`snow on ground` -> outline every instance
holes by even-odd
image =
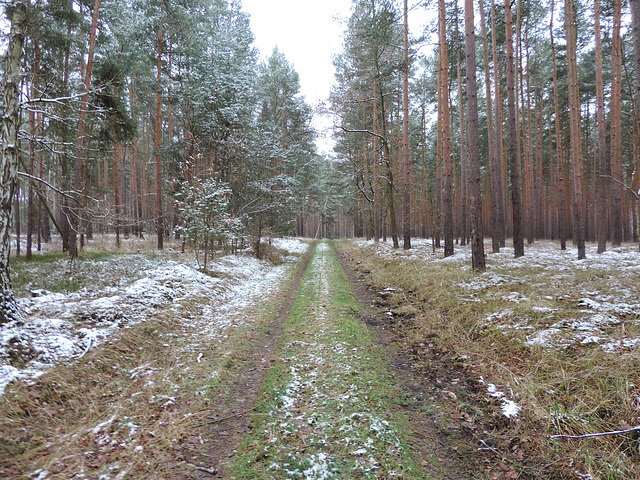
[[[520,307],[515,324],[513,311],[509,308],[494,312],[485,318],[486,322],[503,330],[530,330],[524,343],[530,346],[539,345],[546,348],[566,347],[575,344],[598,344],[602,349],[611,352],[633,348],[640,343],[640,338],[616,337],[622,329],[613,327],[625,324],[640,325],[640,252],[635,244],[611,249],[597,255],[596,245],[587,245],[587,260],[577,260],[577,250],[569,245],[566,251],[561,251],[558,245],[551,242],[537,242],[525,248],[525,256],[515,259],[511,248],[503,248],[499,254],[487,253],[487,272],[472,277],[459,285],[464,291],[461,301],[483,302],[487,299],[498,299]],[[441,250],[433,252],[431,240],[413,239],[411,251],[394,250],[389,242],[372,243],[360,240],[359,245],[373,247],[378,255],[387,259],[398,258],[441,263],[459,263],[462,269],[470,269],[471,255],[469,247],[456,246],[456,255],[444,259]],[[606,290],[582,290],[579,277],[585,278],[585,272],[606,278]],[[535,289],[537,281],[542,289],[558,294],[530,297],[518,291],[523,283]],[[529,305],[530,315],[522,315],[522,305]],[[571,290],[570,285],[578,285],[577,293]],[[569,312],[572,318],[565,318]]]
[[[508,399],[504,393],[498,390],[494,384],[488,383],[485,382],[484,378],[480,377],[479,381],[482,383],[487,385],[487,392],[489,396],[499,399],[501,402],[501,408],[502,412],[507,418],[514,419],[516,418],[521,410],[521,407],[517,403],[512,400]]]
[[[9,324],[0,329],[0,395],[4,392],[6,385],[17,379],[32,379],[41,375],[49,368],[59,362],[69,362],[81,357],[119,331],[152,317],[164,307],[184,314],[177,316],[187,323],[195,324],[201,333],[212,339],[224,338],[225,329],[241,324],[242,317],[234,314],[254,304],[277,288],[292,259],[277,267],[249,256],[226,256],[211,262],[208,266],[213,275],[208,275],[197,270],[195,264],[185,256],[185,262],[157,255],[115,255],[102,260],[78,261],[74,271],[96,280],[73,293],[65,294],[33,289],[30,297],[19,298],[19,305],[23,313],[24,325]],[[278,239],[278,246],[292,254],[305,252],[309,244],[297,239]],[[183,303],[195,301],[204,306],[198,319],[187,313]],[[63,273],[68,267],[68,261],[59,260],[59,268]],[[38,274],[38,265],[27,266],[34,275]]]
[[[530,347],[565,348],[575,345],[585,347],[602,348],[605,352],[620,354],[640,347],[640,252],[637,245],[626,245],[598,254],[595,245],[587,244],[586,260],[577,260],[577,249],[569,245],[566,251],[561,251],[557,243],[540,241],[525,247],[525,257],[514,259],[512,247],[503,248],[499,254],[491,253],[490,245],[484,245],[487,256],[487,271],[471,277],[458,285],[463,290],[458,300],[465,302],[496,303],[500,307],[484,317],[486,324],[499,329],[509,336],[517,338]],[[371,248],[381,257],[387,259],[399,258],[427,262],[456,264],[469,272],[471,264],[470,247],[455,246],[455,255],[444,259],[441,248],[434,251],[431,240],[412,239],[412,250],[393,249],[390,242],[357,241],[360,246]]]
[[[360,350],[347,343],[335,339],[335,324],[328,318],[326,307],[321,301],[310,310],[305,341],[295,340],[284,344],[282,359],[291,378],[269,415],[271,419],[263,433],[265,440],[265,456],[277,458],[287,455],[287,460],[281,463],[273,462],[269,469],[283,471],[291,478],[303,478],[309,480],[323,480],[335,477],[333,459],[328,450],[338,448],[336,444],[338,437],[340,445],[348,451],[353,461],[351,467],[358,478],[378,478],[379,460],[376,456],[376,448],[383,444],[387,453],[398,453],[402,448],[397,434],[387,421],[372,412],[362,399],[368,393],[348,382],[349,377],[357,373],[357,366],[360,362]],[[314,288],[319,292],[318,298],[329,299],[328,262],[326,254],[329,248],[326,243],[319,243],[312,262]],[[290,442],[300,431],[304,432],[305,444],[316,446],[317,452],[312,454],[304,451],[289,454]],[[337,410],[341,414],[327,418],[326,410]],[[331,368],[331,376],[324,375],[328,364]]]

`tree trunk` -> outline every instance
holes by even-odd
[[[403,206],[403,249],[411,249],[411,216],[409,170],[409,95],[408,77],[409,77],[408,38],[408,0],[404,0],[403,58],[403,154],[403,187],[404,191]]]
[[[375,244],[379,242],[381,235],[381,207],[380,194],[381,190],[380,185],[379,165],[378,142],[378,137],[374,135],[373,140],[373,207],[374,211],[373,226],[373,236]],[[378,124],[377,79],[374,78],[373,83],[373,116],[372,121],[374,134],[378,134]]]
[[[457,209],[459,214],[461,246],[465,246],[469,237],[468,230],[468,195],[466,137],[465,126],[462,75],[462,68],[461,55],[462,49],[459,42],[459,32],[458,28],[459,20],[459,15],[458,6],[456,6],[455,48],[457,52],[458,101],[459,121],[460,166],[460,183],[453,189],[457,192],[459,201],[459,209]],[[457,178],[455,173],[453,177]]]
[[[504,0],[506,38],[505,36],[507,56],[507,82],[508,104],[508,122],[509,144],[508,154],[511,173],[511,190],[512,194],[513,236],[514,254],[516,258],[520,257],[524,255],[524,242],[522,228],[522,206],[520,182],[520,169],[518,159],[516,111],[515,86],[515,67],[513,43],[512,18],[511,4],[510,0]]]
[[[485,83],[485,89],[487,116],[488,148],[491,204],[491,221],[492,253],[498,253],[500,248],[500,242],[497,233],[497,215],[498,197],[496,173],[497,171],[496,167],[495,134],[493,130],[493,117],[491,97],[491,81],[489,63],[489,57],[488,40],[485,22],[484,4],[483,0],[479,0],[480,19],[483,44],[483,56]]]
[[[632,23],[631,27],[633,39],[635,63],[636,79],[640,78],[640,0],[629,0],[629,4],[631,9],[632,19]],[[636,196],[640,195],[640,161],[638,152],[636,152],[636,167],[634,172],[633,187]],[[640,118],[640,82],[636,80],[636,92],[635,113],[636,123]],[[640,215],[640,201],[636,197],[636,202],[638,206],[638,212]],[[636,149],[640,148],[636,143]]]
[[[560,112],[558,87],[556,54],[553,30],[554,0],[552,0],[551,5],[550,36],[550,40],[552,55],[552,63],[554,94],[555,116],[556,154],[556,192],[554,196],[557,206],[557,216],[556,220],[561,244],[561,250],[566,250],[567,227],[566,222],[566,209],[564,181],[564,157],[561,142],[561,135]]]
[[[474,28],[474,13],[473,0],[465,0],[465,38],[466,66],[467,108],[467,142],[468,178],[470,202],[472,261],[473,271],[481,272],[486,271],[483,238],[482,193],[479,152],[479,138],[476,69],[476,40]]]
[[[26,250],[25,257],[28,261],[32,259],[32,254],[33,232],[35,224],[34,181],[30,179],[28,185],[27,223],[26,246]],[[33,109],[29,111],[29,128],[30,132],[29,151],[29,173],[33,178],[35,175],[36,139],[36,113]],[[34,40],[34,51],[33,78],[31,86],[31,98],[36,99],[38,95],[39,81],[38,77],[39,63],[39,46],[36,40]]]
[[[3,107],[4,112],[1,121],[2,147],[2,174],[0,186],[0,238],[2,242],[0,246],[0,325],[13,321],[20,321],[20,316],[11,285],[9,273],[12,202],[17,178],[19,155],[18,135],[19,123],[20,95],[20,78],[23,53],[24,33],[27,15],[26,8],[26,1],[14,0],[12,4],[13,9],[4,76],[4,89],[2,93]]]
[[[565,0],[565,23],[567,35],[567,46],[568,88],[571,152],[573,189],[574,225],[574,240],[578,249],[578,259],[586,259],[585,242],[585,230],[584,226],[585,216],[585,209],[582,191],[582,157],[580,123],[580,104],[576,53],[577,43],[577,33],[575,13],[573,0]]]
[[[94,51],[96,39],[97,27],[97,23],[100,5],[100,0],[95,0],[93,12],[87,63],[85,71],[84,86],[77,134],[74,164],[74,173],[73,186],[74,192],[70,210],[69,247],[69,253],[72,260],[77,256],[77,236],[82,218],[81,207],[82,203],[81,194],[83,182],[84,150],[84,144],[89,95],[92,71],[94,60]]]
[[[598,253],[602,253],[606,251],[606,244],[608,236],[608,224],[607,205],[609,181],[606,177],[608,160],[606,145],[606,126],[604,94],[602,44],[601,35],[600,16],[601,12],[600,5],[600,0],[595,0],[594,5],[595,28],[596,96],[597,109],[596,114],[597,131],[596,142],[597,171],[599,175],[596,179],[596,200],[597,204],[596,213],[597,217],[596,226],[596,234],[598,245]]]
[[[161,152],[162,140],[162,80],[162,58],[163,34],[162,23],[159,24],[158,41],[157,73],[156,111],[155,128],[155,175],[156,197],[156,218],[157,248],[163,250],[164,233],[163,212],[162,183]]]
[[[620,246],[622,242],[623,229],[622,222],[623,175],[622,162],[622,134],[621,111],[622,59],[620,30],[621,26],[621,0],[614,0],[613,35],[611,53],[611,93],[610,116],[611,120],[610,133],[610,164],[612,181],[609,186],[610,196],[611,238],[613,246]]]
[[[452,163],[450,141],[450,118],[449,99],[448,76],[448,58],[446,36],[446,13],[444,0],[439,0],[440,13],[439,20],[439,59],[440,65],[439,84],[438,89],[443,108],[440,128],[442,129],[443,165],[444,187],[443,197],[444,223],[443,227],[445,240],[444,253],[445,257],[452,256],[454,251],[453,210],[452,185]]]
[[[495,0],[492,0],[491,5],[492,27],[492,54],[494,67],[495,111],[495,143],[494,147],[495,151],[494,155],[495,165],[495,188],[497,192],[495,194],[497,205],[495,214],[496,218],[494,227],[496,236],[500,247],[504,247],[506,234],[505,218],[505,192],[503,178],[504,173],[503,166],[503,121],[502,110],[503,106],[500,83],[500,75],[498,67],[497,37],[495,7]]]

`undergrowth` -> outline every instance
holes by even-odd
[[[208,333],[212,319],[202,313],[209,306],[210,298],[190,296],[155,312],[145,321],[121,330],[108,341],[78,357],[60,364],[33,381],[12,383],[0,399],[0,478],[46,478],[50,480],[77,478],[131,479],[144,478],[182,478],[193,469],[182,454],[186,440],[208,419],[207,414],[223,400],[240,367],[245,368],[250,350],[256,348],[251,342],[268,324],[279,304],[279,294],[264,297],[262,302],[237,312],[228,312],[227,317],[242,316],[241,320],[221,333],[225,341],[212,340]],[[126,269],[137,268],[129,260],[145,256],[130,254],[112,257]],[[92,261],[101,261],[101,255],[90,260],[79,259],[77,268],[90,274]],[[296,266],[292,264],[283,283],[290,282]],[[52,257],[49,264],[60,270],[60,258]],[[112,281],[106,276],[97,281]]]
[[[511,392],[523,410],[516,421],[504,422],[503,440],[506,446],[515,438],[529,437],[529,464],[535,464],[534,477],[574,477],[619,480],[640,477],[640,432],[581,439],[551,438],[555,434],[581,435],[621,430],[640,425],[640,358],[636,349],[607,352],[596,343],[570,342],[557,348],[525,343],[534,329],[570,324],[585,315],[579,301],[582,292],[596,290],[615,299],[616,288],[637,289],[637,278],[616,278],[616,272],[599,270],[569,272],[562,275],[553,269],[531,268],[510,269],[508,265],[495,263],[488,255],[489,272],[478,276],[458,262],[440,262],[398,258],[388,259],[379,257],[371,247],[360,247],[344,240],[339,247],[350,256],[375,290],[379,291],[387,309],[406,325],[405,335],[415,342],[424,342],[456,359],[477,377],[497,385],[502,390]],[[640,325],[637,318],[625,318],[620,324],[606,325],[606,332],[614,338],[638,335]]]

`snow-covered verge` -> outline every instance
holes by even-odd
[[[570,245],[566,251],[561,251],[557,243],[539,241],[525,248],[525,256],[515,259],[512,248],[503,248],[499,254],[490,253],[490,245],[485,246],[487,254],[487,272],[475,275],[463,275],[464,280],[451,286],[450,290],[460,304],[469,304],[475,310],[484,312],[484,328],[500,330],[506,336],[528,347],[562,351],[568,349],[599,349],[607,354],[628,355],[638,351],[640,340],[640,256],[637,245],[626,245],[597,254],[595,245],[587,245],[587,260],[577,260],[577,250]],[[454,256],[444,258],[440,249],[434,252],[430,240],[412,239],[412,250],[394,250],[389,242],[374,243],[361,240],[356,243],[373,251],[385,260],[402,259],[453,267],[469,272],[471,268],[470,248],[456,245]],[[501,399],[504,413],[508,418],[517,418],[519,407],[489,383],[487,395]]]
[[[537,242],[525,249],[525,257],[515,259],[511,248],[503,248],[499,254],[490,253],[487,257],[487,271],[460,284],[463,294],[458,297],[461,302],[480,302],[486,304],[494,300],[505,302],[511,306],[491,313],[486,318],[487,324],[501,329],[524,332],[523,342],[527,345],[548,348],[564,348],[578,344],[584,345],[595,344],[607,352],[629,351],[640,343],[639,329],[632,329],[630,333],[622,326],[640,326],[640,252],[636,244],[611,249],[599,255],[594,245],[587,245],[587,260],[577,260],[577,250],[571,246],[562,252],[555,243]],[[440,251],[433,253],[431,241],[414,239],[410,251],[394,250],[391,244],[359,241],[359,245],[373,246],[377,254],[383,258],[403,258],[431,262],[458,264],[465,270],[470,270],[471,255],[468,247],[456,247],[456,254],[444,259]],[[538,296],[538,291],[547,292]],[[527,289],[531,294],[523,293]]]
[[[175,312],[185,325],[197,328],[200,333],[212,339],[223,338],[227,328],[240,325],[243,317],[232,314],[262,300],[278,286],[292,259],[279,267],[249,256],[224,256],[208,264],[209,275],[198,271],[190,256],[160,253],[111,255],[99,260],[79,260],[74,267],[74,275],[82,274],[82,278],[96,280],[72,293],[55,293],[42,289],[30,289],[30,296],[19,298],[19,304],[23,314],[23,325],[9,324],[0,329],[0,394],[8,384],[18,379],[28,381],[41,375],[54,365],[74,361],[122,330],[149,319],[162,310],[169,309]],[[308,248],[308,244],[300,239],[273,239],[274,246],[293,254],[301,254]],[[46,273],[52,277],[69,277],[67,260],[59,260]],[[36,263],[22,267],[33,277],[40,275],[41,265]],[[196,301],[202,306],[196,319],[186,306]]]

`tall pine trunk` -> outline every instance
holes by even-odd
[[[551,46],[554,94],[555,116],[556,158],[556,163],[554,171],[556,172],[556,193],[554,196],[557,206],[557,217],[556,219],[561,246],[561,250],[566,250],[567,226],[567,221],[565,195],[564,172],[564,154],[562,149],[560,115],[559,96],[557,74],[556,52],[553,31],[554,0],[552,0],[551,5],[550,36],[550,42]]]
[[[496,201],[497,203],[495,224],[494,227],[496,230],[495,234],[500,247],[504,247],[506,235],[505,215],[506,195],[503,178],[507,170],[503,168],[503,116],[502,112],[503,104],[502,99],[497,47],[497,36],[495,6],[495,0],[491,0],[492,44],[492,53],[494,68],[495,110],[495,142],[494,146],[495,176]]]
[[[585,242],[585,208],[582,190],[582,173],[583,169],[580,126],[581,122],[580,115],[580,103],[576,54],[577,44],[577,33],[576,20],[573,0],[565,0],[565,24],[567,39],[568,94],[569,108],[571,152],[572,168],[573,190],[574,224],[574,240],[578,249],[578,259],[586,259]]]
[[[600,4],[600,0],[595,0],[594,5],[595,29],[596,95],[596,121],[597,125],[596,146],[597,170],[599,175],[596,179],[596,236],[598,244],[598,253],[603,253],[606,249],[606,244],[608,237],[608,224],[607,205],[609,180],[605,177],[608,173],[607,165],[608,161],[606,143],[606,125],[604,95],[603,65],[601,31],[600,20],[601,13]]]
[[[634,49],[636,79],[640,79],[640,0],[629,0],[632,17],[632,33]],[[640,202],[637,197],[640,196],[640,155],[636,152],[636,167],[634,172],[633,187],[635,193],[636,191],[636,202],[638,206],[638,216],[640,216]],[[640,81],[636,81],[636,92],[635,113],[636,123],[640,118]],[[636,141],[636,149],[640,148]]]
[[[457,52],[457,65],[459,117],[460,170],[460,182],[454,189],[458,194],[458,202],[455,202],[460,206],[457,210],[459,215],[460,236],[461,238],[460,245],[465,246],[469,237],[468,230],[468,196],[467,163],[466,140],[462,77],[462,70],[461,53],[462,49],[459,43],[459,32],[458,28],[459,20],[458,7],[456,6],[455,48]]]
[[[438,89],[442,110],[441,125],[438,127],[442,129],[442,145],[444,185],[443,198],[444,221],[443,226],[445,241],[444,253],[445,257],[452,256],[454,251],[453,211],[452,184],[452,163],[450,141],[450,116],[449,99],[448,76],[448,58],[446,36],[446,13],[444,0],[439,0],[440,13],[439,20],[439,82]]]
[[[495,145],[495,133],[493,129],[493,117],[491,95],[491,80],[489,62],[489,55],[488,40],[485,21],[484,3],[483,0],[479,0],[480,19],[483,44],[483,55],[487,117],[488,146],[489,162],[490,191],[491,199],[491,226],[492,248],[493,253],[498,253],[500,249],[500,242],[498,234],[498,200],[499,192],[497,186],[497,165]]]
[[[482,191],[479,152],[479,139],[476,70],[476,40],[474,28],[474,15],[473,0],[465,0],[465,42],[466,64],[467,110],[467,138],[468,182],[470,198],[470,211],[472,258],[473,271],[482,272],[486,270],[484,253],[483,232],[482,201]]]
[[[156,107],[155,130],[155,149],[154,153],[155,163],[156,210],[156,219],[157,249],[163,250],[164,234],[163,209],[162,188],[161,149],[162,143],[162,71],[163,35],[162,21],[160,21],[158,33],[157,78]]]
[[[28,185],[27,224],[26,247],[25,260],[31,260],[32,256],[33,236],[35,224],[35,212],[34,193],[35,187],[33,179],[31,178]],[[29,174],[34,178],[35,175],[36,139],[37,130],[36,113],[33,109],[29,111],[29,128],[30,132],[29,151]],[[33,79],[31,86],[31,98],[36,99],[39,95],[38,91],[39,87],[39,43],[35,40],[33,41],[34,47]]]
[[[411,249],[411,216],[409,170],[409,96],[408,92],[409,88],[408,84],[409,70],[408,45],[408,0],[404,0],[403,58],[403,177],[404,183],[403,187],[404,191],[403,206],[403,249]]]
[[[74,163],[74,176],[73,185],[74,193],[70,210],[69,249],[69,254],[72,259],[77,256],[77,236],[80,227],[82,215],[81,209],[82,201],[81,194],[84,182],[83,175],[84,158],[85,152],[84,145],[89,95],[94,58],[94,52],[96,40],[97,26],[100,4],[100,0],[95,0],[92,16],[92,21],[87,62],[84,81],[84,89],[82,97],[80,114],[77,133]]]
[[[517,139],[518,135],[516,113],[515,72],[515,66],[513,42],[512,15],[510,0],[504,0],[506,38],[505,36],[507,56],[507,83],[508,105],[508,125],[509,147],[508,154],[511,173],[511,187],[513,226],[513,238],[514,254],[516,258],[520,257],[524,255],[524,241],[522,227],[522,205],[520,181],[520,168],[518,160],[518,152]]]
[[[611,238],[613,246],[620,246],[623,238],[622,214],[623,208],[623,187],[622,146],[621,96],[622,88],[622,46],[620,33],[621,27],[621,0],[614,0],[613,4],[614,10],[613,35],[611,53],[611,93],[610,116],[611,120],[610,133],[610,164],[612,181],[609,186],[610,196]]]

